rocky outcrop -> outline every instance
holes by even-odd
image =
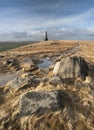
[[[21,95],[20,100],[20,107],[19,105],[20,109],[20,112],[21,116],[28,115],[36,113],[37,114],[43,114],[45,112],[50,111],[54,111],[59,110],[64,107],[62,106],[64,105],[61,99],[62,98],[62,94],[61,91],[57,91],[45,92],[39,92],[31,91],[33,92],[28,92],[24,94]]]
[[[70,78],[74,78],[74,79],[79,77],[83,79],[84,81],[87,75],[88,77],[88,66],[84,58],[80,57],[73,56],[75,57],[70,57],[64,58],[60,61],[56,63],[56,64],[53,71],[54,75],[58,75],[62,77],[61,78],[65,79]]]
[[[20,89],[26,89],[26,88],[30,88],[32,86],[34,88],[37,87],[39,84],[40,83],[40,79],[36,78],[35,76],[32,75],[32,76],[28,76],[27,74],[26,76],[24,75],[23,77],[17,77],[14,79],[8,82],[5,86],[6,86],[6,90],[7,88],[12,88],[12,89],[20,90]],[[25,77],[24,76],[25,76]]]
[[[15,59],[8,59],[3,62],[4,65],[12,65],[12,66],[17,64],[17,60]]]
[[[38,68],[31,59],[27,58],[29,59],[25,59],[21,64],[22,70],[23,72],[27,72],[32,71],[38,69]]]
[[[11,59],[6,59],[3,63],[3,65],[7,66],[10,70],[14,70],[15,71],[20,69],[20,65],[18,61],[19,60],[17,60],[13,58],[9,58]]]
[[[20,88],[22,86],[29,85],[30,83],[30,79],[28,78],[22,78],[18,77],[13,80],[10,81],[5,85],[10,87],[13,88]]]

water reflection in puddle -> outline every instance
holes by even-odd
[[[53,62],[48,60],[49,59],[42,59],[42,63],[39,63],[38,66],[40,68],[47,68],[51,65],[53,65]]]

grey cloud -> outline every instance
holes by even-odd
[[[59,29],[55,30],[55,29],[51,31],[50,29],[48,32],[50,40],[51,39],[57,39],[72,40],[94,40],[94,32],[93,32],[90,34],[89,30],[85,28],[79,29],[80,28],[76,29],[61,29],[57,30]]]
[[[40,32],[33,33],[23,32],[11,32],[7,33],[0,33],[0,41],[31,41],[29,40],[33,41],[42,40],[43,36],[44,35]]]
[[[63,29],[65,28],[61,29],[59,29],[53,28],[55,29],[50,29],[46,30],[48,31],[48,37],[49,39],[58,40],[64,39],[65,40],[94,40],[94,28],[88,29],[89,28],[85,29],[87,28],[78,29],[80,28],[76,29]],[[0,41],[29,41],[27,40],[31,41],[29,40],[33,41],[36,40],[34,41],[44,40],[45,35],[45,31],[41,30],[43,31],[38,31],[26,32],[22,31],[24,32],[14,32],[4,33],[0,33]]]

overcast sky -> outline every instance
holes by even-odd
[[[78,39],[89,40],[94,40],[94,0],[0,0],[0,41],[15,40],[43,40],[45,30],[49,31],[48,32],[49,39],[75,39],[80,40]]]

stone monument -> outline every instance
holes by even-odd
[[[48,41],[47,30],[45,33],[45,39],[43,40]]]

